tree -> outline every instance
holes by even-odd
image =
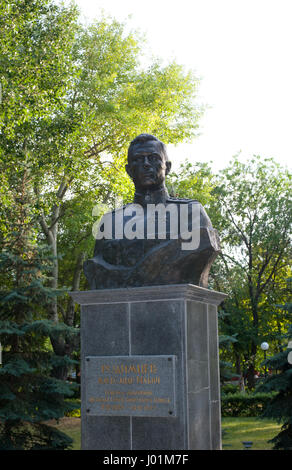
[[[59,292],[46,286],[48,273],[51,268],[52,257],[47,248],[36,245],[36,227],[37,222],[33,209],[33,204],[29,182],[29,169],[24,165],[21,173],[18,167],[18,186],[10,189],[10,197],[14,199],[14,204],[10,208],[11,218],[2,241],[2,251],[0,255],[1,286],[0,293],[0,340],[3,347],[3,364],[0,370],[0,449],[5,450],[25,450],[46,449],[55,450],[67,448],[73,441],[65,434],[46,424],[47,419],[58,419],[75,406],[63,399],[73,394],[72,386],[51,376],[51,372],[56,368],[65,367],[72,363],[69,357],[58,358],[49,346],[48,338],[72,336],[76,333],[75,329],[70,329],[63,324],[56,324],[45,318],[47,306]]]
[[[36,312],[47,308],[49,302],[55,293],[43,286],[41,279],[44,273],[45,266],[42,252],[34,249],[35,253],[30,252],[19,255],[11,251],[5,251],[0,256],[0,268],[13,276],[17,276],[17,284],[12,287],[2,286],[0,294],[0,336],[3,349],[3,364],[0,370],[1,379],[0,384],[0,449],[5,450],[63,449],[71,445],[72,441],[68,436],[45,423],[49,420],[62,418],[65,412],[73,409],[75,405],[63,399],[73,394],[72,388],[68,383],[58,380],[50,375],[54,368],[67,367],[73,363],[68,357],[64,357],[62,361],[48,348],[47,337],[71,335],[67,328],[62,324],[57,325],[50,321],[38,319]]]
[[[142,131],[151,132],[173,143],[188,139],[194,135],[201,112],[194,104],[198,80],[175,62],[163,67],[157,59],[145,70],[138,61],[144,46],[136,33],[126,33],[124,25],[114,20],[103,18],[88,27],[80,25],[76,8],[55,5],[51,0],[17,0],[11,4],[1,4],[2,52],[0,66],[0,76],[3,98],[0,118],[1,168],[3,172],[3,188],[10,187],[25,156],[31,170],[30,177],[31,185],[37,198],[35,209],[40,222],[39,243],[45,242],[50,248],[54,261],[50,278],[50,288],[59,288],[60,259],[59,252],[60,229],[70,225],[69,218],[80,216],[73,212],[84,197],[88,202],[87,217],[89,221],[93,206],[98,202],[106,202],[116,194],[131,193],[131,187],[122,168],[125,162],[127,145],[134,136]],[[56,323],[62,318],[62,305],[52,297],[48,310],[48,319]],[[54,350],[61,357],[73,346],[60,338],[51,338]],[[71,271],[76,271],[74,287],[80,271],[82,254],[75,246],[74,257],[71,261]],[[71,313],[63,316],[68,323],[72,321],[72,304],[69,309]],[[5,207],[10,206],[7,199]]]
[[[238,364],[243,360],[247,369],[249,387],[254,387],[254,380],[257,349],[263,338],[267,339],[272,322],[270,301],[276,292],[283,294],[282,283],[289,273],[291,216],[291,207],[289,200],[290,174],[271,159],[263,159],[256,156],[242,164],[236,156],[228,167],[219,173],[217,186],[214,191],[210,213],[214,225],[219,231],[222,248],[222,252],[211,272],[214,287],[229,294],[229,298],[224,302],[225,310],[233,315],[220,324],[226,334],[238,333],[238,342],[233,345]]]
[[[172,171],[168,177],[166,183],[170,194],[178,197],[199,200],[200,203],[205,206],[208,211],[212,198],[212,193],[216,185],[215,176],[208,164],[199,162],[192,163],[186,159],[180,166],[177,172]]]
[[[222,387],[225,382],[231,380],[235,375],[233,369],[233,363],[228,360],[230,356],[230,350],[232,345],[237,342],[236,333],[232,336],[224,335],[219,333],[219,342],[220,360],[219,364],[220,370],[220,381]],[[219,321],[223,319],[221,318],[230,315],[222,310],[219,310],[218,317]]]
[[[259,387],[259,391],[271,391],[278,392],[264,410],[261,418],[275,419],[278,423],[282,423],[281,432],[269,441],[273,443],[275,450],[292,450],[292,364],[288,360],[288,355],[292,348],[289,347],[290,341],[287,349],[275,355],[267,360],[266,363],[271,370],[275,370],[277,372],[268,377],[263,384]],[[290,324],[287,334],[283,336],[286,340],[292,337],[292,327]],[[292,312],[291,303],[289,309],[291,314]]]
[[[58,7],[48,0],[18,0],[12,3],[3,2],[0,7],[2,39],[1,46],[0,78],[2,86],[2,100],[0,120],[1,128],[0,139],[1,145],[0,162],[5,188],[9,188],[2,207],[3,220],[9,220],[11,206],[16,202],[14,190],[18,187],[24,164],[29,173],[27,194],[31,197],[31,190],[46,180],[46,191],[51,183],[49,175],[57,165],[52,156],[52,142],[55,137],[48,132],[52,125],[53,117],[57,118],[59,110],[63,105],[65,90],[73,70],[70,52],[72,48],[76,32],[76,10],[72,7],[68,8]],[[56,300],[53,296],[47,308],[51,313]],[[41,212],[38,201],[34,201],[34,214]],[[57,264],[57,253],[52,249],[54,271]],[[15,234],[10,230],[5,236],[11,236],[13,242]],[[48,317],[53,321],[58,321],[52,313]],[[51,288],[56,289],[54,282],[50,278]],[[60,341],[52,338],[52,342],[58,345]]]
[[[178,197],[198,200],[205,207],[208,212],[212,204],[217,183],[216,176],[208,164],[199,162],[192,163],[187,160],[180,165],[177,172],[171,172],[167,179],[167,185],[170,195]],[[220,381],[222,385],[233,376],[234,378],[233,365],[230,361],[230,350],[232,346],[236,348],[237,338],[237,334],[234,328],[219,335],[220,361]],[[220,321],[224,321],[228,323],[230,314],[226,310],[221,309],[218,316]]]

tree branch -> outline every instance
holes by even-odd
[[[231,220],[235,227],[241,235],[243,240],[247,247],[248,249],[249,244],[245,234],[244,233],[236,223],[233,217],[231,211],[226,207],[226,203],[225,206],[226,210],[229,215]]]
[[[259,289],[259,295],[260,295],[262,291],[263,291],[270,281],[273,276],[276,272],[277,266],[279,262],[282,257],[283,253],[284,250],[282,249],[279,254],[274,265],[270,274],[267,279],[262,285]]]
[[[227,263],[225,262],[225,258],[226,258],[230,259],[233,263],[240,267],[245,273],[246,271],[246,269],[237,261],[231,256],[225,253],[221,253],[220,255],[223,260],[226,267],[227,267]]]

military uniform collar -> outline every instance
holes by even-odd
[[[135,192],[134,201],[135,204],[139,204],[143,206],[145,206],[148,204],[155,204],[164,203],[168,202],[169,198],[169,194],[166,188],[167,187],[164,187],[157,190],[148,190],[142,193],[143,192]]]

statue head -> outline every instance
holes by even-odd
[[[165,183],[165,177],[169,172],[171,167],[171,163],[168,159],[168,157],[165,144],[151,134],[139,134],[130,144],[128,151],[128,163],[126,166],[126,170],[128,174],[132,179],[135,185],[136,190],[140,191],[151,190],[155,190],[164,187]]]

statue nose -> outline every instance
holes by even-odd
[[[148,160],[147,156],[145,156],[143,166],[146,167],[150,167],[151,165],[149,159]]]

